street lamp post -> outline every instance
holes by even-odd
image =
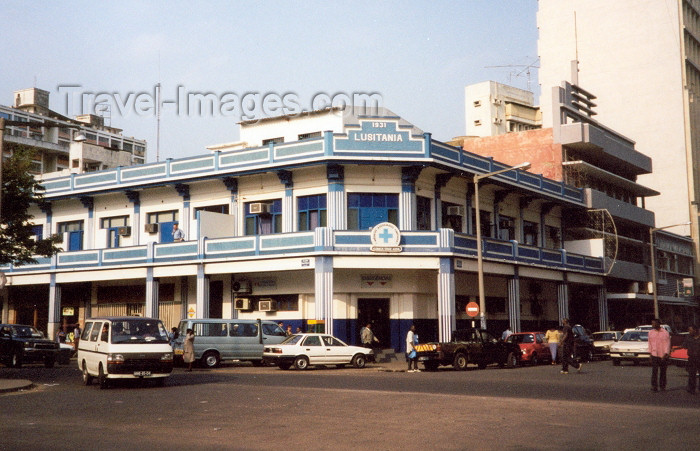
[[[650,228],[649,232],[650,236],[651,265],[652,277],[653,305],[654,303],[654,318],[659,318],[659,310],[657,288],[657,277],[655,260],[656,258],[655,252],[654,237],[654,232],[662,230],[669,228],[687,225],[691,225],[691,222],[688,222],[654,228]]]
[[[484,282],[483,257],[481,231],[480,216],[479,185],[480,180],[513,170],[527,170],[531,165],[528,161],[515,166],[484,174],[474,176],[475,200],[475,207],[476,211],[475,220],[476,220],[477,256],[478,287],[479,295],[479,308],[481,328],[486,330],[486,314],[485,295]]]

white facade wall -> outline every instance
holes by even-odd
[[[284,138],[284,142],[291,142],[298,141],[299,134],[319,132],[331,131],[335,133],[342,133],[344,128],[342,111],[338,111],[336,115],[332,113],[320,115],[314,115],[310,116],[304,115],[287,120],[279,121],[261,121],[255,124],[242,124],[240,132],[240,140],[246,143],[250,147],[262,146],[263,140],[281,137]]]
[[[637,150],[653,159],[653,174],[639,176],[637,182],[658,191],[662,195],[646,198],[646,209],[654,211],[662,226],[691,221],[689,206],[692,198],[693,182],[688,180],[688,160],[686,152],[686,139],[681,47],[682,42],[679,24],[679,0],[540,0],[537,21],[539,31],[538,50],[540,58],[539,78],[541,89],[540,101],[544,127],[551,127],[553,119],[552,87],[560,85],[561,80],[572,80],[571,61],[579,57],[578,85],[597,96],[597,120],[635,141]],[[690,235],[689,227],[679,227],[672,230],[681,235]]]

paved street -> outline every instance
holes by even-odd
[[[447,369],[432,373],[387,372],[375,365],[365,369],[314,369],[304,372],[228,364],[215,370],[198,369],[189,374],[178,368],[163,389],[150,384],[121,383],[106,391],[81,385],[79,371],[73,366],[48,369],[35,365],[18,370],[0,367],[0,378],[29,378],[36,384],[33,390],[0,395],[0,449],[146,449],[224,449],[549,449],[696,449],[700,434],[700,395],[690,396],[684,391],[685,371],[669,367],[669,391],[654,394],[649,388],[650,367],[626,365],[614,368],[609,361],[586,364],[582,372],[560,375],[558,367],[548,365],[510,370],[494,368],[458,372]]]

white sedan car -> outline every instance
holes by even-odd
[[[348,345],[331,335],[315,333],[304,333],[290,336],[280,344],[265,346],[263,354],[264,361],[274,364],[284,370],[289,369],[293,364],[296,369],[302,370],[307,369],[309,365],[335,365],[339,368],[351,363],[355,368],[363,368],[368,360],[373,360],[373,353],[371,349]]]
[[[648,348],[648,330],[634,330],[629,330],[623,334],[621,338],[610,346],[610,355],[613,365],[620,365],[620,361],[631,361],[636,365],[642,362],[649,361],[650,355]]]

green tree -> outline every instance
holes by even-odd
[[[38,255],[49,257],[61,250],[55,245],[61,241],[60,236],[55,235],[42,239],[34,239],[32,215],[27,212],[31,204],[40,204],[43,200],[43,188],[29,172],[34,151],[30,148],[25,146],[15,146],[12,156],[3,162],[2,175],[2,196],[0,220],[0,264],[5,265],[10,263],[19,266],[37,262],[32,256]]]

